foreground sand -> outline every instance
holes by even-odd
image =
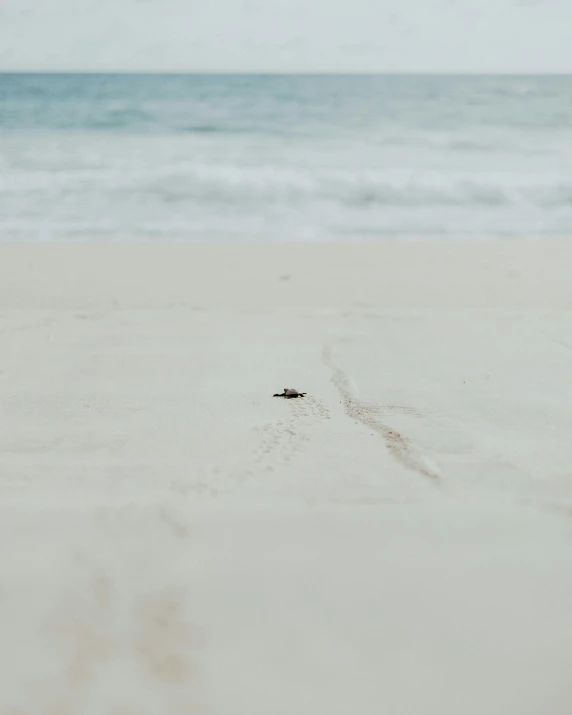
[[[563,243],[457,246],[118,246],[0,247],[0,597],[1,715],[561,715],[572,713],[572,248]],[[309,392],[306,400],[286,401],[270,397],[287,385]]]

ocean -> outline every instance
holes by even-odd
[[[44,242],[57,241],[303,241],[490,240],[572,235],[572,76],[361,76],[0,74],[0,241]]]

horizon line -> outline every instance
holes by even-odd
[[[275,70],[254,71],[242,70],[238,71],[208,70],[169,70],[83,69],[0,69],[0,75],[106,75],[129,76],[274,76],[299,76],[318,77],[322,76],[341,77],[373,77],[377,76],[414,77],[488,77],[492,76],[501,77],[553,77],[558,76],[567,77],[572,76],[572,70],[560,71],[493,71],[390,71],[283,71]]]

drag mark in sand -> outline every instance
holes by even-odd
[[[378,415],[380,411],[379,406],[369,405],[358,400],[353,394],[348,377],[334,361],[332,347],[325,344],[322,354],[323,363],[332,371],[332,381],[341,396],[345,411],[348,416],[373,430],[383,438],[387,449],[392,456],[405,467],[433,480],[438,480],[442,476],[438,467],[429,463],[429,459],[418,452],[411,440],[389,426],[380,421]]]

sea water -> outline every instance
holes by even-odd
[[[241,241],[484,240],[572,235],[572,77],[562,76],[363,76],[0,74],[0,241]]]

